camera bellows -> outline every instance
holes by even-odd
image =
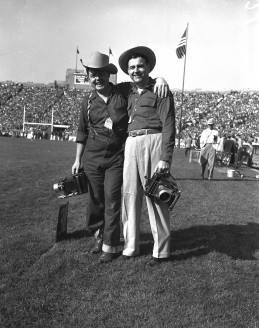
[[[82,169],[80,169],[78,174],[73,175],[72,177],[66,178],[65,178],[59,182],[53,185],[53,188],[55,192],[59,192],[64,193],[58,198],[65,198],[70,196],[79,195],[88,192],[88,190],[87,177],[82,167]]]

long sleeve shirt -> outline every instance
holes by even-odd
[[[175,143],[175,115],[174,100],[171,91],[168,96],[164,98],[160,98],[155,94],[153,93],[153,89],[155,82],[154,80],[150,78],[149,83],[141,93],[139,94],[136,86],[134,85],[129,93],[128,102],[128,110],[129,120],[128,131],[143,129],[154,129],[162,132],[161,160],[171,163],[173,151]]]
[[[86,95],[82,103],[76,140],[76,142],[81,143],[85,145],[84,150],[86,162],[90,162],[98,165],[105,162],[114,156],[118,156],[123,155],[125,145],[125,141],[127,137],[128,114],[127,111],[127,102],[124,96],[119,92],[115,86],[113,86],[111,93],[106,102],[95,90]]]
[[[115,138],[120,138],[125,140],[126,135],[127,131],[128,119],[127,106],[127,102],[124,96],[118,90],[115,86],[113,86],[111,95],[108,99],[107,103],[98,95],[96,91],[90,92],[85,98],[82,103],[79,121],[77,136],[76,141],[80,142],[85,144],[90,133],[106,138],[110,139]],[[112,121],[111,126],[107,126],[105,123],[109,119]]]

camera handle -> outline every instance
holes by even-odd
[[[176,185],[176,181],[175,179],[170,172],[166,173],[159,173],[155,172],[154,175],[159,175],[162,179],[166,179],[169,175],[170,179],[171,177],[173,181]],[[144,176],[144,179],[146,179],[146,182],[145,187],[147,187],[147,185],[151,179],[146,176]]]

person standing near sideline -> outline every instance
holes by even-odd
[[[235,160],[236,145],[234,140],[232,138],[231,140],[231,135],[228,135],[226,142],[225,140],[224,148],[224,152],[231,154],[230,163],[230,164],[234,164]]]
[[[216,152],[218,140],[218,132],[215,128],[214,130],[215,120],[211,118],[207,120],[208,128],[203,131],[201,135],[200,141],[201,151],[200,157],[201,173],[202,180],[204,177],[206,166],[208,163],[208,178],[210,181],[213,177],[214,166],[215,162]]]
[[[119,65],[124,72],[129,75],[133,82],[133,86],[129,94],[128,103],[129,124],[128,129],[128,136],[125,147],[125,155],[123,175],[123,193],[122,216],[124,243],[123,256],[126,260],[139,254],[139,245],[141,213],[143,194],[143,189],[146,183],[145,177],[151,178],[155,172],[165,173],[169,173],[172,160],[172,156],[175,143],[175,116],[173,95],[170,92],[168,96],[162,99],[153,93],[154,81],[149,75],[155,66],[156,60],[154,52],[150,49],[146,47],[140,46],[125,51],[119,58]],[[170,253],[170,212],[166,203],[159,202],[155,202],[146,196],[147,207],[151,229],[154,240],[154,244],[152,257],[149,263],[152,266],[169,259]]]
[[[92,52],[89,57],[86,66],[86,71],[88,79],[93,89],[90,93],[88,93],[82,103],[76,140],[77,144],[76,158],[72,168],[72,174],[78,173],[82,161],[83,153],[85,156],[85,170],[88,180],[88,196],[89,198],[87,210],[87,230],[96,234],[96,239],[91,251],[94,253],[102,253],[99,259],[100,263],[106,263],[111,261],[117,257],[120,238],[121,187],[122,185],[124,153],[124,146],[127,135],[128,118],[127,105],[127,96],[132,83],[126,83],[116,86],[109,82],[110,74],[117,74],[117,67],[109,62],[109,57],[99,52]],[[164,91],[161,88],[164,84],[160,84],[160,93]]]
[[[226,134],[223,134],[223,132],[219,132],[218,137],[218,142],[217,151],[221,153],[225,152],[224,151],[224,146],[226,139]]]
[[[247,152],[249,155],[248,163],[248,167],[251,167],[253,163],[253,159],[254,147],[252,144],[253,143],[251,139],[248,142]]]
[[[192,144],[192,137],[190,133],[189,133],[184,142],[185,144],[185,157],[187,157],[190,152]]]

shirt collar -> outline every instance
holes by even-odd
[[[97,97],[99,97],[97,92],[95,89],[91,91],[89,97],[90,100],[92,100],[96,98]],[[114,93],[118,93],[120,91],[118,91],[116,86],[114,86],[111,82],[110,84],[112,87],[111,93],[109,97],[113,95]]]
[[[154,84],[155,86],[156,81],[150,77],[149,78],[148,84],[145,87],[143,92],[146,92],[146,90],[150,90],[151,92],[153,89]],[[130,92],[131,93],[137,93],[138,91],[138,89],[136,85],[134,83],[133,86]]]

